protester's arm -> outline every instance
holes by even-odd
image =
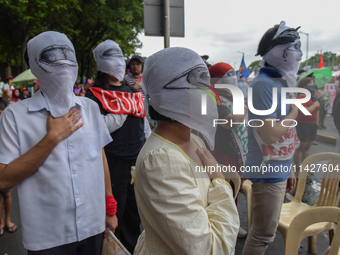
[[[142,88],[141,84],[137,81],[133,84],[133,87],[138,90]]]
[[[103,163],[105,183],[105,196],[111,196],[112,194],[112,188],[110,174],[109,168],[105,152],[104,148],[102,148],[102,153]]]
[[[144,121],[144,131],[145,139],[147,140],[150,136],[152,132],[150,126],[149,122],[145,116]]]
[[[105,123],[110,133],[111,133],[119,129],[124,123],[127,118],[128,115],[126,114],[109,114],[105,115],[102,115]]]
[[[274,143],[282,137],[288,130],[290,126],[293,122],[297,116],[298,112],[298,108],[294,105],[291,105],[291,109],[288,115],[280,121],[276,122],[276,118],[264,118],[261,120],[265,123],[264,124],[263,126],[258,128],[259,134],[264,142],[267,144],[272,144]],[[284,121],[284,126],[282,125],[282,121]]]
[[[320,92],[320,98],[321,98],[327,94],[327,90],[324,89],[322,92],[321,94]]]
[[[109,131],[109,133],[111,133],[119,129],[124,123],[127,117],[127,115],[125,114],[113,114],[109,113],[107,114],[104,109],[100,108],[101,113],[104,121]],[[88,99],[89,98],[97,103],[98,107],[99,106],[101,105],[101,101],[97,98],[94,95],[91,90],[88,90],[85,95]]]
[[[320,103],[317,101],[315,102],[310,106],[306,108],[311,114],[316,108],[320,107]]]
[[[103,147],[102,151],[103,159],[104,172],[105,184],[105,197],[113,195],[112,194],[112,190],[110,174],[106,156],[104,149]],[[106,226],[104,235],[106,238],[107,234],[107,228],[108,228],[114,233],[118,225],[118,220],[116,216],[117,215],[106,215]]]
[[[244,105],[244,114],[242,115],[237,115],[231,114],[231,113],[227,115],[224,119],[226,119],[228,122],[226,124],[222,124],[222,127],[226,129],[232,129],[238,127],[244,120],[248,109],[246,105]]]
[[[50,114],[47,119],[47,133],[40,142],[39,142],[31,149],[21,156],[9,163],[8,165],[0,164],[0,191],[7,191],[25,179],[36,171],[43,163],[60,141],[70,136],[74,132],[84,125],[82,123],[76,125],[82,115],[73,108],[64,116],[59,118],[53,118]]]
[[[284,135],[288,131],[289,127],[293,122],[296,118],[298,114],[298,108],[293,104],[291,104],[290,111],[282,120],[277,122],[276,119],[278,119],[277,114],[278,107],[282,107],[279,104],[276,109],[272,114],[265,116],[258,116],[255,118],[261,119],[264,123],[262,127],[258,127],[258,132],[262,139],[266,144],[270,144],[274,143]],[[273,95],[272,94],[272,90],[274,86],[272,84],[268,84],[268,86],[260,86],[263,84],[258,84],[261,85],[253,89],[253,94],[254,108],[258,110],[266,110],[271,108]],[[284,120],[284,126],[280,123]],[[291,97],[294,98],[294,95],[291,94]]]
[[[286,193],[290,193],[291,192],[295,189],[296,185],[296,179],[294,171],[291,171],[291,177],[287,179],[286,192]]]

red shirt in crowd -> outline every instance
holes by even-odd
[[[299,110],[298,115],[296,119],[297,122],[306,123],[317,123],[317,118],[318,112],[320,108],[321,107],[317,107],[309,116],[305,115]],[[311,106],[314,103],[311,98],[308,102],[301,104],[306,108],[307,108]],[[299,94],[301,95],[298,95],[297,99],[305,98],[305,95],[303,94]]]

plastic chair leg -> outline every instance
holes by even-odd
[[[329,231],[329,244],[331,245],[334,235],[335,231],[334,233],[334,229],[330,230]]]
[[[317,251],[317,236],[311,236],[309,237],[308,238],[308,252],[311,253],[316,253]]]

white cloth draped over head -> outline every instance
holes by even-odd
[[[98,45],[93,51],[94,58],[97,64],[98,70],[104,73],[112,75],[120,81],[122,81],[125,73],[126,65],[124,57],[122,52],[118,44],[111,40],[106,40]]]
[[[217,80],[216,84],[224,84],[237,86],[237,77],[235,72],[234,69],[230,69],[229,71],[224,74],[221,78]],[[220,88],[217,90],[222,90],[227,92],[230,93],[232,92],[229,89],[225,88]]]
[[[48,31],[40,34],[30,40],[27,44],[27,52],[29,60],[29,65],[33,74],[38,78],[41,90],[46,100],[47,109],[53,117],[59,117],[64,116],[75,103],[75,96],[73,92],[73,87],[76,81],[78,69],[78,66],[73,45],[66,35],[55,31]]]
[[[274,47],[268,52],[264,55],[260,65],[264,67],[266,62],[276,68],[281,74],[286,81],[289,87],[295,87],[297,82],[297,75],[299,68],[300,62],[302,58],[302,52],[300,48],[301,44],[300,39],[297,39],[293,42],[278,45]],[[279,26],[278,30],[273,39],[275,39],[286,30],[290,28],[286,26],[284,21],[282,21]]]
[[[149,104],[160,114],[179,122],[190,128],[198,131],[204,136],[208,143],[210,149],[214,149],[214,143],[216,128],[213,124],[213,120],[218,118],[217,108],[213,98],[207,92],[213,95],[213,92],[206,86],[202,83],[210,85],[210,79],[208,70],[205,64],[199,55],[195,52],[186,48],[174,47],[162,50],[154,54],[146,59],[144,66],[142,85],[146,97],[144,102],[146,113],[148,113]],[[201,115],[202,101],[202,95],[206,95],[207,107],[207,115]]]

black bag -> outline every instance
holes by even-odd
[[[333,104],[332,113],[334,122],[337,129],[340,135],[340,91],[338,91],[334,100]]]

